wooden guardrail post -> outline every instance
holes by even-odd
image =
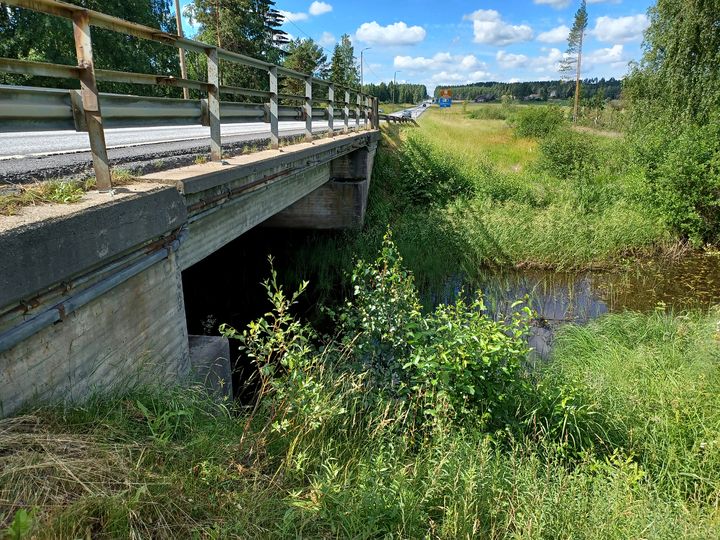
[[[73,24],[73,30],[81,87],[81,94],[85,120],[88,132],[97,185],[99,191],[110,191],[112,187],[112,180],[104,134],[99,97],[94,67],[89,15],[88,11],[75,11],[72,16]]]
[[[313,138],[312,133],[312,77],[310,76],[305,78],[305,101],[304,105],[305,119],[305,138],[306,142],[312,142]]]
[[[334,112],[335,90],[335,86],[331,83],[328,87],[328,105],[327,109],[328,117],[328,137],[334,137]]]
[[[210,149],[210,160],[219,162],[222,158],[221,135],[220,112],[220,86],[219,65],[218,52],[216,48],[208,48],[206,52],[208,68],[208,112],[211,142]]]
[[[349,115],[350,111],[349,107],[350,101],[350,92],[346,88],[345,92],[344,107],[344,133],[349,133]]]
[[[356,130],[359,130],[360,128],[361,105],[362,97],[361,93],[357,93],[356,100]]]
[[[279,95],[277,68],[274,66],[269,69],[269,88],[270,94],[269,115],[271,135],[271,146],[274,150],[279,148]]]

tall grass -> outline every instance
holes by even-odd
[[[420,431],[407,421],[413,405],[374,385],[369,372],[350,369],[347,356],[333,357],[332,343],[308,353],[311,369],[291,367],[300,350],[286,347],[289,332],[272,333],[253,350],[260,351],[270,342],[285,350],[285,375],[277,373],[275,393],[251,414],[249,410],[216,402],[197,391],[164,389],[95,400],[78,409],[42,409],[30,415],[0,422],[0,523],[5,527],[29,510],[29,533],[38,538],[117,537],[192,538],[385,537],[410,538],[716,538],[720,532],[720,371],[717,328],[720,312],[702,315],[628,314],[609,316],[586,327],[567,327],[560,335],[552,364],[535,375],[536,384],[518,405],[516,423],[526,426],[526,434],[514,437],[480,428],[472,420],[455,423],[434,422]],[[436,332],[429,338],[441,346],[445,337]]]
[[[437,288],[453,275],[462,274],[472,280],[485,266],[510,267],[534,267],[563,270],[591,268],[608,268],[629,257],[642,257],[668,248],[675,240],[659,215],[641,194],[642,175],[633,167],[624,141],[561,129],[542,139],[522,138],[503,120],[469,119],[460,109],[444,110],[431,109],[420,121],[420,128],[386,128],[376,160],[365,227],[361,232],[311,237],[308,250],[298,252],[296,276],[312,276],[315,284],[329,294],[343,283],[342,274],[351,268],[354,257],[370,257],[379,245],[388,223],[409,267],[415,272],[423,294]],[[534,111],[543,107],[525,107]]]

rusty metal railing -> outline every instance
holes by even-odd
[[[280,106],[280,100],[296,100],[303,103],[299,117],[305,120],[304,134],[307,141],[312,140],[313,103],[323,104],[328,124],[328,136],[335,136],[335,105],[342,105],[343,131],[379,128],[378,100],[360,91],[264,61],[85,8],[56,0],[2,0],[5,5],[27,9],[71,20],[78,64],[74,66],[5,58],[0,58],[0,72],[57,78],[76,79],[80,81],[80,91],[70,91],[75,130],[88,132],[97,184],[101,191],[112,190],[112,174],[107,152],[101,103],[108,95],[99,93],[97,81],[186,88],[206,93],[207,98],[203,100],[201,117],[210,130],[210,159],[217,162],[222,156],[221,135],[222,107],[236,113],[235,118],[246,118],[250,121],[258,121],[257,105],[226,102],[221,106],[220,95],[226,94],[267,99],[262,117],[270,126],[270,143],[272,148],[279,148],[279,120],[288,116]],[[207,60],[207,82],[171,76],[98,69],[94,65],[91,31],[92,26],[151,41],[182,50],[203,54]],[[269,91],[220,85],[220,60],[268,72]],[[283,94],[278,90],[280,76],[302,80],[305,84],[305,95]],[[313,96],[313,85],[328,87],[328,97],[323,99]],[[350,125],[350,116],[355,117],[355,126]],[[354,93],[355,101],[350,100]]]

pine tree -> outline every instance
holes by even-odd
[[[566,72],[575,71],[575,89],[573,119],[577,121],[579,112],[579,108],[581,88],[581,70],[583,42],[588,23],[588,18],[586,4],[586,0],[582,0],[580,6],[575,15],[574,22],[569,34],[568,41],[568,47],[565,58],[561,64],[560,72]]]
[[[191,20],[201,26],[195,39],[235,52],[274,63],[280,63],[283,53],[276,45],[287,40],[285,33],[279,30],[280,18],[274,7],[274,0],[195,0],[185,9]],[[227,62],[221,66],[221,81],[223,85],[257,88],[268,88],[268,78],[266,72]],[[206,64],[203,57],[198,57],[191,65],[192,78],[204,78]]]
[[[322,48],[311,39],[297,39],[290,42],[286,48],[286,54],[283,65],[288,68],[306,74],[311,74],[316,77],[321,78],[326,78],[328,69],[327,62],[327,57],[324,53]],[[298,95],[304,95],[304,81],[289,77],[284,79],[282,85],[283,93]]]
[[[357,64],[354,55],[354,48],[348,34],[344,34],[341,38],[339,42],[335,47],[332,58],[330,72],[330,77],[333,82],[347,87],[356,88],[359,84],[359,74]]]

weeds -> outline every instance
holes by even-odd
[[[482,315],[482,306],[450,306],[424,313],[418,306],[413,276],[404,269],[389,239],[376,261],[358,264],[354,279],[358,292],[338,314],[338,335],[321,339],[291,312],[297,294],[285,294],[272,276],[265,284],[272,309],[238,335],[269,387],[250,408],[227,409],[192,389],[163,389],[92,401],[81,408],[40,410],[32,415],[0,422],[0,516],[3,528],[40,538],[101,536],[173,538],[401,537],[406,538],[712,538],[718,536],[720,404],[717,329],[719,312],[680,316],[667,313],[611,315],[586,327],[568,327],[561,333],[551,364],[532,374],[497,360],[495,354],[512,354],[515,339]],[[162,417],[174,419],[159,431],[153,421]],[[468,406],[470,415],[446,414]],[[497,390],[477,392],[469,384]],[[417,368],[428,360],[428,371]]]
[[[14,215],[23,207],[45,204],[70,204],[78,202],[82,199],[84,193],[93,187],[95,179],[86,181],[64,181],[56,180],[27,185],[20,185],[14,186],[11,192],[5,195],[0,195],[0,215]]]

